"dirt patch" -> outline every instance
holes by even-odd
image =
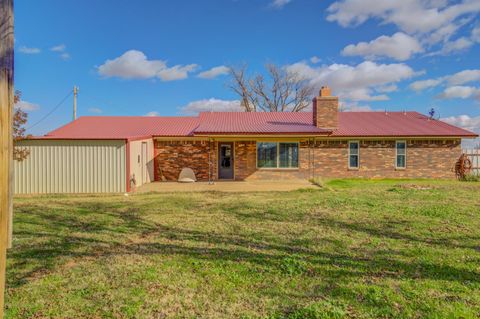
[[[414,190],[431,190],[436,188],[430,185],[426,185],[410,184],[398,184],[393,186],[394,189]]]

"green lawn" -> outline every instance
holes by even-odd
[[[480,318],[480,183],[428,181],[391,181],[333,180],[317,190],[302,190],[284,193],[268,192],[234,194],[228,193],[141,194],[129,196],[40,196],[15,198],[14,248],[9,253],[7,276],[7,318],[363,318]]]

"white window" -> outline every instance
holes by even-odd
[[[399,169],[403,169],[406,168],[406,141],[396,141],[396,156],[395,167]]]
[[[257,168],[298,168],[298,143],[288,143],[266,142],[257,142]]]
[[[348,167],[351,169],[355,169],[359,168],[359,142],[357,141],[349,141],[348,145],[349,149],[348,158]]]

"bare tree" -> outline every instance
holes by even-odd
[[[249,78],[246,73],[247,68],[245,65],[238,68],[230,67],[230,73],[231,79],[230,88],[239,95],[242,107],[248,112],[255,112],[259,111],[268,112],[298,112],[303,110],[308,107],[311,103],[313,88],[306,79],[302,77],[297,73],[288,71],[280,67],[273,64],[267,64],[266,67],[268,78],[267,80],[263,75],[259,74]]]

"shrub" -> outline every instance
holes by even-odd
[[[477,174],[471,173],[466,175],[460,180],[464,181],[469,182],[480,182],[480,174]]]

